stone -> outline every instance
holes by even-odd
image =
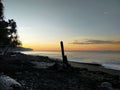
[[[105,89],[106,90],[114,90],[111,83],[109,82],[102,82],[101,85],[101,87]]]

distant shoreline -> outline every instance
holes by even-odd
[[[13,48],[12,51],[20,51],[18,52],[27,51],[32,51],[34,50],[30,48],[20,47],[16,47],[18,48]]]

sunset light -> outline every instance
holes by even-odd
[[[0,90],[120,90],[120,0],[0,0]]]
[[[120,11],[119,13],[120,8],[119,1],[117,0],[108,2],[106,1],[95,1],[91,2],[91,1],[76,0],[75,2],[71,0],[66,0],[66,2],[59,0],[29,0],[29,4],[28,5],[27,0],[23,1],[13,0],[13,2],[10,0],[6,0],[4,1],[5,7],[5,15],[6,19],[9,18],[13,18],[16,20],[17,24],[18,33],[23,46],[24,47],[33,48],[31,49],[38,50],[59,50],[59,43],[62,39],[64,41],[66,48],[64,49],[69,50],[120,50],[120,46],[119,48],[120,42],[120,29],[119,25],[120,21]],[[91,44],[70,44],[74,42],[74,41],[83,42],[88,40],[94,40],[98,41],[97,43]],[[113,43],[117,41],[119,43]],[[104,42],[102,43],[98,44],[100,43],[99,42]]]

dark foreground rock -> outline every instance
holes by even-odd
[[[50,59],[46,57],[41,57],[33,58],[31,55],[32,60],[28,60],[30,56],[25,56],[25,55],[21,57],[23,58],[24,56],[24,59],[27,58],[26,60],[22,60],[21,58],[14,59],[13,57],[11,58],[0,58],[0,73],[7,75],[11,77],[17,81],[22,85],[23,89],[24,90],[108,90],[110,89],[105,89],[104,84],[104,82],[107,82],[112,86],[113,90],[120,90],[120,76],[118,75],[111,75],[103,72],[97,71],[89,71],[88,69],[84,68],[63,68],[60,62],[58,62],[56,66],[56,64],[54,64],[53,68],[52,66],[47,68],[38,68],[40,69],[35,68],[33,63],[30,62],[35,60],[34,59],[40,62],[45,62],[45,58],[47,62],[50,62]],[[55,63],[57,62],[52,60],[52,63]],[[44,61],[41,61],[42,60]]]

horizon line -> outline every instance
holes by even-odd
[[[64,50],[67,51],[116,51],[120,52],[120,50]],[[62,51],[60,50],[32,50],[35,51]]]

